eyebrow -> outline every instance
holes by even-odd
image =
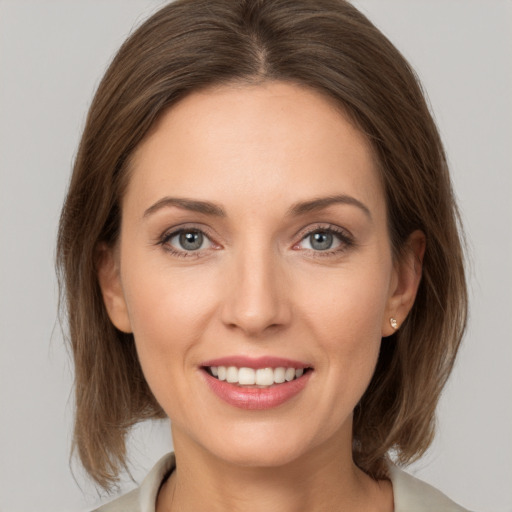
[[[221,217],[225,217],[226,215],[225,211],[219,206],[211,202],[188,199],[184,198],[164,197],[145,210],[143,217],[144,219],[157,211],[165,207],[175,206],[179,208],[200,213],[207,215]]]
[[[363,203],[354,197],[346,195],[334,195],[296,203],[289,208],[286,216],[297,216],[324,209],[334,204],[340,204],[356,206],[371,220],[372,216],[368,207]],[[183,209],[217,217],[226,217],[226,213],[222,207],[214,203],[207,201],[194,200],[185,198],[164,197],[145,210],[142,218],[146,218],[162,208],[174,206]]]
[[[334,195],[332,196],[322,197],[304,202],[299,202],[293,205],[288,211],[287,215],[292,216],[296,216],[324,209],[335,204],[341,204],[354,206],[362,210],[367,217],[372,221],[372,216],[368,207],[363,203],[354,197],[347,195]]]

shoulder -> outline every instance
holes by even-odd
[[[458,505],[437,489],[405,472],[393,464],[389,465],[390,476],[393,488],[395,507],[395,512],[468,512],[468,510]]]
[[[155,512],[155,506],[157,495],[163,480],[175,467],[175,459],[173,453],[169,453],[160,459],[150,471],[139,487],[124,495],[108,503],[93,511],[94,512]]]
[[[93,512],[140,512],[139,499],[139,488],[138,488],[92,511]]]

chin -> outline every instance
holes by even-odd
[[[300,432],[301,435],[295,435],[287,429],[280,428],[278,432],[273,428],[264,428],[260,427],[253,429],[236,429],[227,436],[219,436],[203,445],[213,456],[227,463],[243,467],[262,467],[275,468],[287,465],[306,455],[314,446],[311,439],[308,439],[304,432]],[[221,445],[217,441],[224,439]]]
[[[294,462],[298,458],[302,455],[303,449],[295,448],[274,450],[274,447],[260,446],[246,446],[245,447],[231,446],[229,449],[218,454],[219,458],[230,464],[242,467],[261,468],[275,468],[284,466]]]

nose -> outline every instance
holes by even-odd
[[[288,293],[289,289],[282,263],[276,255],[270,251],[245,251],[237,256],[226,277],[225,296],[222,307],[222,321],[229,329],[240,329],[246,336],[255,337],[260,337],[285,327],[291,321],[291,306]]]

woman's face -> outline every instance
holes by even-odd
[[[122,203],[122,224],[118,248],[104,260],[99,275],[108,311],[118,329],[133,332],[140,361],[151,390],[172,421],[175,443],[192,443],[195,447],[223,460],[246,465],[280,465],[337,442],[351,443],[352,412],[368,385],[375,367],[382,337],[391,334],[390,316],[403,320],[414,297],[415,285],[393,261],[387,227],[385,198],[372,153],[364,136],[324,96],[296,85],[275,82],[256,86],[226,86],[191,94],[166,113],[134,154],[128,187]]]

